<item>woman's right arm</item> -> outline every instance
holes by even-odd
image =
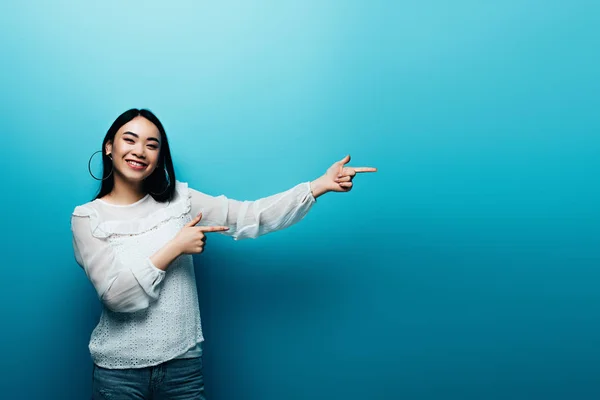
[[[156,301],[160,293],[161,283],[170,264],[178,257],[183,254],[198,254],[203,252],[205,241],[205,233],[225,231],[230,228],[223,226],[195,226],[201,221],[201,215],[198,215],[185,225],[176,236],[150,257],[135,265],[123,264],[107,241],[93,236],[90,227],[89,216],[72,215],[71,223],[73,238],[73,245],[76,261],[85,271],[97,292],[99,298],[110,309],[116,312],[134,312],[147,308],[151,302]]]
[[[71,224],[73,236],[73,245],[76,261],[84,270],[94,287],[100,300],[111,310],[117,312],[133,312],[145,309],[153,302],[157,300],[160,293],[161,283],[164,278],[167,267],[178,255],[178,247],[171,241],[152,256],[135,265],[125,265],[116,254],[106,239],[94,237],[91,232],[89,217],[72,215]]]

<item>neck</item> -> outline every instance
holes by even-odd
[[[144,197],[147,193],[144,192],[142,188],[142,182],[133,182],[125,179],[117,174],[114,175],[114,185],[112,191],[104,197],[109,199],[112,204],[125,205],[135,203]]]

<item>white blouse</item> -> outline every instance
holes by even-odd
[[[192,255],[184,254],[175,259],[166,271],[156,268],[150,260],[152,255],[177,235],[184,225],[202,210],[203,216],[199,225],[226,225],[230,230],[219,233],[230,236],[235,240],[253,238],[291,226],[302,219],[316,201],[311,191],[309,182],[302,183],[284,192],[254,201],[238,201],[222,196],[211,196],[190,188],[187,184],[177,181],[175,198],[170,202],[160,204],[149,194],[131,205],[114,205],[98,199],[76,207],[71,218],[75,259],[92,283],[103,306],[100,321],[91,334],[89,349],[94,363],[104,368],[139,368],[156,365],[174,358],[188,358],[200,355],[200,345],[203,339]]]

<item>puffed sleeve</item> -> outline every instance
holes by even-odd
[[[79,206],[71,217],[72,238],[75,258],[77,262],[84,270],[95,289],[100,300],[111,310],[117,312],[133,312],[145,309],[154,301],[158,299],[160,292],[161,284],[166,272],[155,267],[148,257],[136,265],[125,265],[116,255],[106,238],[93,237],[90,221],[94,211]]]
[[[227,198],[223,195],[217,196],[211,196],[190,188],[192,217],[202,210],[203,216],[199,225],[223,225],[228,226],[229,230],[220,233],[230,236],[235,240],[253,238],[289,227],[303,219],[316,201],[312,193],[309,182],[304,182],[293,187],[289,190],[253,201],[241,201]]]

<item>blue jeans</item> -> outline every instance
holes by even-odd
[[[152,367],[129,369],[107,369],[93,364],[92,400],[128,400],[132,399],[145,400],[205,400],[204,393],[204,384],[202,368],[202,357],[184,359],[174,359]]]

